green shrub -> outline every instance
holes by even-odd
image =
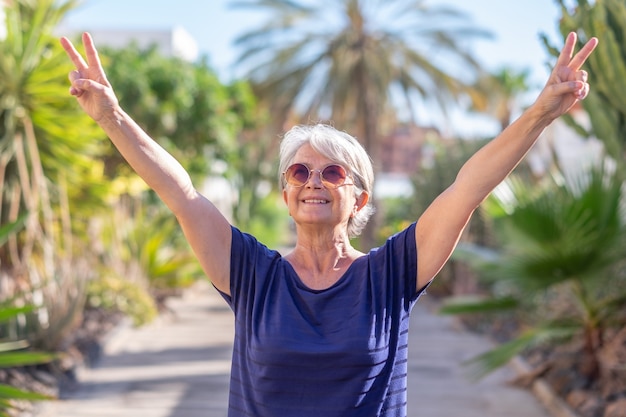
[[[148,323],[154,319],[157,315],[158,311],[155,300],[150,294],[147,289],[125,278],[112,275],[105,275],[89,282],[87,289],[87,306],[94,308],[101,308],[113,311],[121,312],[131,318],[135,326],[137,326]]]

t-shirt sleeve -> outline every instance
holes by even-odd
[[[269,249],[250,234],[245,233],[231,225],[232,232],[232,236],[230,266],[230,296],[226,294],[221,293],[224,298],[234,312],[236,313],[239,308],[246,305],[254,300],[257,285],[262,285],[273,272],[281,255],[276,251]]]
[[[414,222],[405,229],[393,235],[380,247],[370,252],[372,268],[377,269],[379,275],[390,281],[386,285],[395,289],[391,291],[395,297],[399,297],[403,299],[405,303],[404,308],[409,309],[426,288],[417,289],[417,260],[418,256],[415,238],[415,228],[416,224]]]

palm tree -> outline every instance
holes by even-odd
[[[484,92],[485,101],[478,101],[474,103],[474,110],[481,112],[486,112],[494,116],[499,123],[501,130],[504,130],[511,122],[514,111],[519,110],[520,103],[518,102],[521,95],[529,90],[529,73],[528,69],[518,71],[514,69],[505,67],[500,69],[494,74],[486,73],[480,76],[476,84],[477,89]]]
[[[464,14],[446,7],[430,7],[421,0],[330,0],[315,2],[287,0],[242,0],[233,2],[234,7],[254,8],[266,12],[269,17],[265,24],[240,36],[235,43],[243,49],[237,64],[246,69],[259,97],[269,105],[280,129],[286,120],[307,121],[332,119],[333,123],[355,133],[377,163],[381,119],[392,104],[402,107],[414,123],[417,103],[435,103],[442,111],[453,100],[475,95],[470,80],[448,69],[461,68],[465,77],[480,66],[465,49],[467,41],[480,36],[487,37],[488,33],[469,26]]]
[[[466,24],[466,15],[448,8],[428,6],[421,0],[332,0],[317,2],[313,5],[301,1],[279,0],[234,1],[233,6],[260,9],[268,13],[269,19],[265,25],[243,34],[235,42],[244,49],[237,63],[248,68],[248,75],[255,85],[260,96],[272,103],[284,118],[296,113],[298,119],[329,119],[355,130],[370,152],[376,153],[374,147],[378,135],[377,122],[382,112],[399,94],[405,100],[399,105],[409,107],[409,117],[414,117],[416,100],[433,100],[443,108],[451,100],[473,91],[467,82],[445,68],[462,66],[466,72],[478,69],[479,65],[464,48],[466,40],[489,34]]]

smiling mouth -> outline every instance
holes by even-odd
[[[311,204],[328,204],[329,202],[328,200],[316,199],[310,199],[306,200],[303,200],[304,203]]]

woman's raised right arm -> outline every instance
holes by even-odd
[[[195,189],[188,174],[177,160],[144,132],[131,117],[123,111],[104,72],[92,39],[88,33],[84,33],[82,37],[85,48],[86,62],[67,38],[61,38],[61,44],[76,67],[70,74],[70,94],[74,95],[85,112],[98,123],[124,158],[135,171],[159,196],[177,218],[204,271],[218,289],[229,294],[231,231],[230,224],[213,204]]]

